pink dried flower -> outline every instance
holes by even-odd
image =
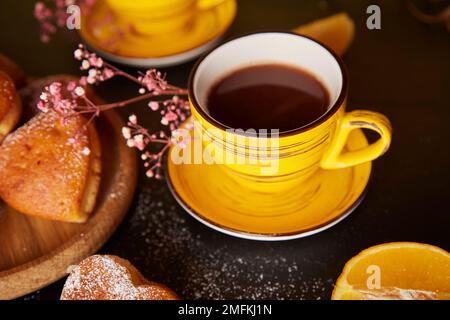
[[[81,60],[83,57],[83,51],[82,49],[78,49],[74,51],[74,56],[76,60]]]
[[[40,25],[40,37],[42,42],[47,43],[49,42],[52,35],[60,28],[64,28],[70,15],[67,12],[68,7],[72,5],[77,5],[81,6],[84,13],[88,14],[94,4],[98,0],[49,0],[47,1],[38,1],[35,5],[33,14]],[[49,3],[48,7],[45,2]]]
[[[80,78],[80,82],[79,80],[80,85],[85,86],[87,85],[87,77],[83,76],[81,77]]]
[[[144,166],[146,169],[146,173],[147,177],[153,177],[159,180],[162,176],[161,173],[161,163],[165,153],[169,148],[172,143],[172,139],[167,136],[165,132],[161,131],[153,133],[149,133],[149,131],[138,124],[136,119],[133,115],[131,121],[129,121],[126,127],[122,129],[122,133],[127,140],[127,146],[138,149],[142,153],[141,158],[144,162]],[[159,150],[155,153],[153,151],[158,145],[160,146]]]
[[[123,127],[122,130],[122,134],[124,138],[128,140],[129,139],[131,138],[131,129],[127,127]]]
[[[130,138],[131,139],[127,139],[127,146],[131,148],[134,148],[135,147],[134,140]]]
[[[72,99],[63,97],[61,89],[62,88],[62,84],[58,82],[54,82],[44,88],[44,90],[40,96],[40,100],[37,106],[41,111],[46,112],[50,110],[54,110],[64,117],[69,115],[73,113],[76,106],[76,101]]]
[[[55,82],[49,85],[49,87],[48,92],[49,90],[50,95],[56,96],[61,94],[61,90],[62,84],[58,82]]]
[[[142,134],[138,134],[133,137],[134,143],[134,145],[138,150],[143,151],[145,149],[146,145],[144,142],[144,136]]]
[[[51,36],[57,31],[57,26],[62,28],[65,24],[68,16],[66,10],[66,6],[64,2],[65,1],[57,0],[53,4],[53,8],[47,7],[44,2],[40,1],[35,4],[34,11],[34,15],[40,24],[40,28],[41,40],[45,43],[49,42]]]
[[[112,78],[114,76],[114,72],[113,70],[108,68],[104,68],[103,71],[103,78],[106,80]]]
[[[151,110],[156,111],[159,109],[159,103],[155,101],[150,101],[152,102],[149,102],[148,106],[149,106]]]
[[[90,65],[88,60],[82,60],[81,66],[80,69],[82,70],[86,70],[90,68]]]
[[[168,111],[165,115],[164,117],[166,118],[168,122],[170,122],[174,121],[178,119],[178,115],[174,112],[172,111]]]
[[[135,77],[109,64],[87,50],[81,43],[74,52],[74,58],[81,62],[81,69],[88,72],[88,76],[82,76],[78,82],[72,80],[64,88],[60,82],[52,83],[44,88],[37,106],[43,112],[55,111],[61,116],[63,124],[67,122],[68,117],[79,114],[91,114],[88,124],[103,111],[126,106],[141,101],[165,95],[173,96],[168,100],[149,101],[148,105],[151,110],[160,112],[161,118],[161,123],[166,126],[166,132],[162,130],[151,133],[146,129],[139,125],[137,116],[133,114],[129,116],[127,126],[122,129],[122,134],[126,141],[127,146],[138,149],[141,153],[141,158],[144,162],[148,177],[161,178],[161,163],[164,155],[172,144],[177,144],[182,148],[186,148],[186,139],[181,137],[178,128],[190,115],[190,110],[188,101],[178,96],[187,94],[187,90],[170,85],[158,70],[152,69],[147,71],[142,75]],[[90,100],[86,94],[86,85],[105,81],[116,76],[122,76],[134,82],[140,86],[140,95],[129,99],[112,103],[99,105]],[[90,150],[83,150],[84,155],[89,155]]]
[[[74,81],[70,81],[67,85],[66,87],[69,92],[70,92],[74,91],[77,86],[77,83]]]
[[[74,93],[78,96],[80,97],[85,95],[85,89],[84,91],[83,87],[79,86],[75,88]]]
[[[88,70],[88,75],[82,78],[82,84],[94,84],[108,80],[116,75],[114,70],[115,68],[104,62],[104,60],[100,57],[99,57],[94,53],[89,52],[81,43],[74,52],[74,56],[76,60],[81,61],[80,70]]]
[[[167,89],[168,85],[167,81],[164,78],[161,73],[155,69],[149,69],[145,74],[145,75],[139,77],[138,80],[140,81],[144,88],[145,88],[150,92],[154,92],[152,93],[158,94]]]
[[[102,58],[98,57],[95,55],[91,55],[89,58],[89,62],[91,66],[93,66],[97,68],[102,68],[103,66],[103,62]]]
[[[129,122],[134,125],[138,124],[137,123],[137,119],[136,115],[130,115],[129,118]]]

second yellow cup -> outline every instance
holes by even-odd
[[[190,23],[195,17],[197,11],[204,8],[218,3],[219,0],[130,0],[126,1],[120,0],[107,0],[108,5],[118,18],[123,22],[128,22],[140,33],[149,35],[154,34],[164,34],[184,27]]]

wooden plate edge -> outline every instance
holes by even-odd
[[[67,267],[71,265],[75,265],[88,256],[98,251],[107,241],[115,231],[127,213],[132,201],[136,187],[138,173],[136,153],[124,144],[119,144],[120,168],[115,174],[114,180],[122,180],[121,177],[127,175],[128,184],[119,183],[114,184],[111,193],[121,193],[123,196],[121,214],[108,219],[98,214],[91,218],[83,234],[77,235],[53,251],[39,258],[8,270],[0,272],[0,300],[13,299],[31,293],[63,278],[67,273]],[[111,124],[117,134],[121,135],[120,131],[124,123],[115,111],[110,111],[103,114]],[[109,210],[108,207],[112,205],[116,206],[117,202],[109,200],[103,203],[101,207],[97,208],[98,211]],[[86,234],[89,234],[89,244],[87,244]],[[110,228],[110,232],[104,231]],[[20,282],[20,286],[16,285]]]

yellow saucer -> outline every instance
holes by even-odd
[[[248,239],[273,241],[299,238],[314,234],[324,230],[341,221],[353,211],[362,200],[371,174],[371,162],[350,168],[331,170],[320,170],[306,182],[293,189],[284,192],[267,194],[259,193],[235,182],[218,165],[196,164],[183,164],[177,165],[170,161],[170,155],[167,165],[167,181],[174,196],[183,208],[196,219],[215,230],[234,236]],[[346,146],[347,150],[354,150],[368,146],[368,142],[363,132],[359,129],[351,132]]]
[[[184,27],[170,32],[158,34],[144,34],[130,28],[129,24],[115,18],[113,13],[109,8],[106,1],[98,1],[88,10],[83,12],[80,34],[89,47],[110,60],[124,64],[139,67],[161,67],[178,64],[195,58],[213,47],[219,42],[222,35],[227,31],[234,19],[237,7],[236,0],[224,0],[206,9],[198,8],[194,20]],[[121,37],[114,41],[109,41],[116,38],[119,32],[123,32]],[[101,21],[113,21],[108,24]]]

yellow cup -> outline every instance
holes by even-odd
[[[125,0],[107,0],[108,5],[122,23],[129,23],[140,33],[149,35],[154,34],[161,34],[170,32],[177,30],[186,26],[194,20],[196,12],[200,9],[203,9],[218,2],[218,0]]]
[[[372,111],[360,110],[345,113],[348,80],[343,62],[336,54],[314,40],[304,36],[286,32],[270,32],[253,34],[238,38],[224,44],[211,52],[200,60],[192,70],[189,83],[189,96],[195,127],[195,132],[200,138],[207,155],[229,173],[229,177],[251,188],[263,192],[279,191],[303,183],[319,169],[337,169],[353,166],[374,160],[387,151],[391,141],[391,126],[388,119],[383,115]],[[219,80],[231,72],[247,66],[268,63],[285,64],[303,69],[313,74],[323,83],[330,95],[330,106],[322,116],[307,125],[290,131],[280,132],[273,131],[271,135],[266,136],[260,132],[249,131],[245,132],[233,130],[210,116],[207,109],[207,99],[210,88]],[[365,128],[379,133],[380,139],[363,149],[349,152],[345,148],[348,137],[352,130]]]

